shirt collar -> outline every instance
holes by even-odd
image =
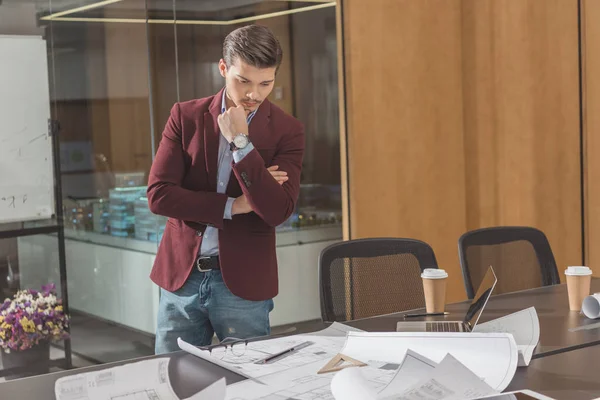
[[[225,99],[226,93],[226,89],[224,89],[223,92],[222,96],[221,113],[223,113],[225,112],[227,108],[226,103],[226,97]],[[255,110],[248,115],[247,118],[247,123],[249,124],[253,118],[256,113],[258,109],[257,107],[257,110]]]

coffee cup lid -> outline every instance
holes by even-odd
[[[574,276],[584,276],[591,275],[592,273],[591,269],[586,266],[569,266],[565,271],[565,275]]]
[[[448,275],[446,271],[442,269],[428,268],[424,269],[421,275],[422,278],[433,279],[443,279],[448,277]]]

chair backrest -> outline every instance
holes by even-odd
[[[326,247],[320,254],[319,265],[321,308],[323,321],[345,321],[424,307],[424,294],[420,275],[424,268],[437,268],[437,262],[432,248],[427,244],[418,240],[394,238],[374,238],[345,241]]]
[[[498,278],[498,282],[494,294],[504,293],[561,283],[556,264],[550,245],[544,233],[537,229],[530,227],[493,227],[471,231],[462,235],[459,240],[459,254],[465,287],[468,297],[472,299],[488,267],[492,265]]]

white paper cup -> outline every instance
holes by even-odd
[[[443,312],[445,309],[446,293],[446,283],[448,276],[447,272],[442,269],[424,269],[421,275],[422,279],[426,305],[426,309],[427,313],[432,313]]]
[[[595,319],[600,318],[600,293],[596,293],[589,296],[584,299],[582,307],[583,314],[587,317],[591,319]]]
[[[590,293],[592,270],[585,266],[570,266],[565,271],[568,292],[569,306],[570,310],[575,311],[581,311],[583,301]]]

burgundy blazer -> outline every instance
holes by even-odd
[[[286,220],[294,211],[299,193],[300,177],[304,148],[304,129],[300,122],[266,100],[259,107],[249,126],[249,137],[255,148],[233,167],[226,194],[217,193],[217,164],[220,133],[217,118],[221,111],[222,91],[211,97],[174,104],[150,171],[147,194],[150,209],[153,213],[169,217],[150,277],[159,286],[172,292],[182,287],[193,267],[207,226],[219,228],[219,248],[220,264],[224,281],[232,293],[244,299],[257,301],[274,298],[278,292],[278,282],[275,228]],[[230,221],[223,218],[227,197],[237,197],[246,194],[254,212],[233,216]],[[288,173],[289,180],[281,186],[265,168],[277,164],[279,169]]]

